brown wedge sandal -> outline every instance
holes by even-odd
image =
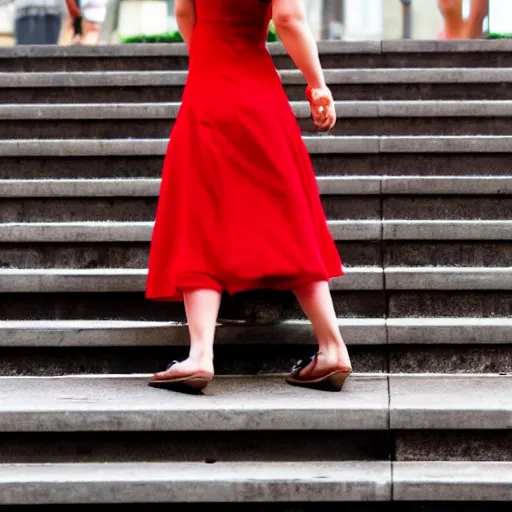
[[[308,366],[317,356],[316,353],[314,356],[298,361],[293,368],[291,374],[286,377],[286,382],[291,385],[304,387],[314,389],[329,391],[341,391],[345,382],[353,370],[350,368],[341,368],[325,375],[314,379],[305,379],[298,376],[302,369]]]
[[[155,388],[165,389],[175,391],[198,394],[201,393],[212,379],[202,376],[193,374],[188,376],[168,379],[155,379],[154,377],[149,381],[148,385]],[[175,364],[180,362],[176,360],[168,364],[166,370],[168,370]]]

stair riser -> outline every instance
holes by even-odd
[[[334,84],[330,86],[335,100],[409,100],[413,98],[421,100],[512,100],[512,89],[509,83],[470,83],[466,84],[448,83],[429,83],[361,84]],[[62,103],[64,97],[67,103],[131,103],[180,102],[183,91],[183,86],[161,86],[69,87],[19,88],[0,88],[0,104],[45,103]],[[305,101],[304,85],[286,85],[285,89],[290,101]]]
[[[111,120],[50,120],[46,121],[36,120],[12,120],[0,121],[0,140],[19,139],[94,139],[147,138],[167,138],[174,124],[173,119],[113,119]],[[350,136],[437,135],[512,135],[512,117],[444,117],[350,118],[340,117],[330,135]],[[301,119],[299,125],[304,134],[315,134],[316,130],[311,120]]]
[[[333,290],[332,294],[338,316],[366,318],[383,318],[387,307],[389,317],[512,317],[512,293],[508,291],[396,290],[385,292],[381,291],[339,291]],[[15,293],[0,295],[0,318],[7,320],[42,319],[78,320],[99,319],[181,321],[185,319],[182,303],[156,303],[145,300],[143,293],[112,293]],[[260,291],[224,298],[220,316],[224,318],[249,320],[259,323],[278,322],[290,319],[304,318],[292,294]]]
[[[89,244],[59,243],[40,243],[0,244],[0,268],[39,268],[43,269],[58,268],[92,269],[97,268],[148,268],[149,243],[93,243]],[[337,242],[337,248],[349,266],[381,266],[381,247],[379,243],[371,242]],[[494,255],[493,250],[500,246],[489,247],[489,252]],[[506,251],[503,255],[504,260],[510,252]],[[458,251],[455,247],[454,252]]]
[[[469,175],[480,176],[510,176],[511,158],[510,153],[403,153],[359,154],[342,153],[338,154],[314,154],[311,156],[317,176],[356,175],[399,176],[465,176]],[[105,178],[138,177],[161,178],[163,156],[116,156],[94,157],[0,157],[0,179],[91,178]]]
[[[322,66],[326,68],[378,68],[433,67],[512,67],[512,58],[509,52],[473,52],[457,53],[435,52],[429,53],[393,53],[375,54],[353,53],[325,54],[320,55]],[[102,71],[129,71],[138,70],[142,71],[183,70],[188,69],[188,58],[184,56],[106,57],[55,58],[0,58],[0,72]],[[290,58],[284,56],[273,56],[274,63],[278,69],[296,69]]]
[[[163,371],[169,362],[176,359],[181,360],[187,357],[188,350],[185,345],[181,347],[171,346],[167,347],[101,348],[1,348],[2,358],[0,362],[0,376],[14,376],[18,375],[39,376],[78,374],[129,374],[134,373],[151,374],[157,371]],[[251,345],[240,341],[240,345],[227,346],[217,345],[215,352],[216,374],[221,375],[251,375],[272,373],[285,374],[290,372],[297,360],[314,354],[319,348],[315,345]],[[387,371],[387,356],[385,347],[373,346],[357,347],[351,348],[351,361],[358,373],[382,373]],[[496,359],[504,356],[498,352]]]
[[[199,442],[197,432],[172,432],[172,443],[167,432],[109,433],[46,433],[34,434],[2,433],[5,448],[0,455],[0,463],[29,463],[74,462],[79,453],[82,462],[181,462],[204,462],[208,463],[244,461],[290,461],[305,462],[318,459],[329,461],[356,460],[389,460],[390,433],[377,431],[346,431],[342,433],[329,431],[319,431],[313,439],[308,431],[244,432],[212,432],[202,433]]]
[[[350,431],[342,432],[320,431],[313,439],[309,433],[296,431],[274,432],[208,432],[198,444],[197,433],[173,432],[173,442],[169,444],[169,434],[165,432],[113,433],[106,432],[98,433],[2,433],[5,447],[0,457],[0,463],[44,463],[75,462],[78,453],[82,462],[154,462],[185,461],[189,462],[280,461],[292,460],[302,462],[318,459],[329,461],[356,460],[387,460],[396,456],[396,461],[512,461],[512,433],[508,431],[468,431],[382,431]],[[130,451],[126,451],[125,446],[130,446]]]
[[[162,303],[145,300],[143,293],[62,293],[56,294],[21,293],[0,295],[0,318],[7,320],[38,319],[119,319],[173,321],[185,321],[183,303]],[[233,296],[224,296],[219,318],[239,319],[248,320],[259,323],[271,323],[291,319],[304,318],[296,302],[295,298],[291,292],[254,291]],[[385,308],[383,291],[335,291],[332,294],[338,316],[365,318],[383,318]]]
[[[447,196],[386,196],[381,199],[377,196],[330,196],[321,196],[321,200],[327,219],[332,220],[369,220],[382,218],[388,220],[397,219],[440,220],[508,220],[512,218],[512,197],[508,196]],[[6,223],[17,222],[117,221],[148,222],[155,220],[157,198],[10,198],[0,199],[0,222]]]
[[[499,242],[473,241],[447,242],[414,241],[358,242],[337,242],[338,250],[347,267],[354,266],[411,266],[497,267],[508,267],[512,259],[512,243],[507,241]],[[142,269],[148,266],[149,243],[29,243],[0,243],[0,268],[38,269],[67,268],[79,269],[114,268],[123,268]]]
[[[0,222],[96,221],[153,221],[156,213],[157,197],[152,198],[84,198],[26,199],[21,198],[5,199],[0,199]],[[328,219],[377,219],[380,215],[380,199],[375,196],[322,196],[321,200]]]
[[[135,347],[86,347],[82,348],[62,347],[37,348],[33,347],[9,347],[1,349],[0,376],[32,375],[37,376],[76,374],[122,374],[139,373],[148,374],[164,370],[168,361],[185,359],[187,352],[185,332],[182,346],[157,347],[153,346]],[[512,373],[512,341],[507,345],[426,345],[400,346],[352,345],[350,329],[341,329],[342,334],[348,343],[353,367],[357,373],[395,373],[399,374],[434,373]],[[217,375],[250,375],[262,373],[288,373],[297,360],[315,353],[317,347],[312,344],[283,344],[278,341],[263,345],[252,345],[241,335],[236,345],[217,344],[215,350],[215,365]],[[311,333],[310,342],[314,339]]]

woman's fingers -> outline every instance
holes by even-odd
[[[336,119],[336,115],[334,103],[332,95],[328,88],[320,88],[316,89],[312,89],[310,97],[311,110],[314,123],[319,129],[326,130],[330,130],[335,125]]]

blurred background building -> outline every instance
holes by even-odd
[[[338,0],[304,0],[312,28],[317,39],[364,40],[399,39],[405,36],[415,39],[436,39],[442,26],[442,20],[438,7],[438,0]],[[109,0],[109,8],[102,35],[102,43],[119,41],[119,36],[159,33],[177,29],[176,22],[172,14],[174,0]],[[499,24],[493,31],[512,31],[512,0],[490,0],[490,19]],[[13,15],[12,0],[0,0],[0,45],[13,45]],[[465,8],[469,9],[470,0],[464,0]],[[410,4],[409,10],[404,9],[404,3]]]

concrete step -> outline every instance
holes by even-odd
[[[179,109],[180,103],[106,103],[102,104],[43,104],[21,105],[0,104],[0,139],[31,139],[35,138],[50,139],[78,139],[82,138],[105,139],[131,138],[135,135],[139,138],[166,138],[174,124]],[[512,133],[512,101],[356,101],[336,102],[338,121],[331,135],[506,135]],[[310,118],[310,111],[308,102],[292,102],[292,106],[303,133],[314,133],[316,129]]]
[[[456,136],[442,136],[438,137],[428,136],[408,137],[410,136],[352,137],[320,135],[316,136],[304,136],[303,139],[310,153],[314,155],[347,154],[406,153],[512,153],[512,136],[478,136],[474,137]],[[86,157],[99,156],[103,157],[114,156],[164,156],[169,139],[117,139],[97,140],[75,139],[62,140],[58,139],[38,140],[0,140],[0,150],[3,157]]]
[[[325,71],[326,80],[336,100],[408,100],[412,97],[422,100],[511,100],[512,94],[507,84],[512,80],[512,68],[420,68],[398,69],[381,68],[369,69],[331,69]],[[0,103],[6,104],[21,103],[62,103],[62,97],[69,103],[128,103],[180,102],[188,71],[110,71],[88,72],[70,72],[40,73],[34,72],[0,73]],[[282,70],[280,72],[289,100],[303,102],[305,82],[299,70]],[[461,97],[461,83],[465,86]]]
[[[90,270],[72,269],[1,269],[0,274],[0,290],[4,293],[103,293],[143,292],[145,288],[147,269],[94,269]],[[345,269],[344,277],[330,280],[330,289],[335,290],[349,290],[362,291],[383,289],[383,276],[382,269],[371,267],[353,267]],[[488,275],[493,277],[497,274],[504,281],[503,277],[508,275],[507,269],[499,269],[493,273],[491,269],[486,269]]]
[[[100,464],[0,465],[0,505],[56,504],[185,503],[236,503],[279,502],[364,502],[389,501],[391,493],[391,468],[388,462],[361,462],[339,463],[311,462],[301,465],[294,463],[219,463],[212,465],[201,463],[150,463]],[[497,481],[482,485],[486,490],[500,496],[508,495]]]
[[[155,222],[135,222],[110,221],[106,222],[39,222],[17,223],[0,223],[0,242],[6,243],[47,242],[55,243],[64,242],[84,242],[88,243],[107,242],[117,243],[122,242],[149,242],[153,228]],[[363,241],[377,241],[380,237],[381,226],[379,221],[369,220],[328,220],[328,224],[331,234],[335,240]],[[507,224],[493,223],[494,229],[499,232],[501,224],[503,232],[507,229]]]
[[[456,430],[460,429],[505,430],[512,427],[512,404],[509,399],[512,388],[512,376],[482,375],[376,375],[354,374],[347,382],[343,394],[328,393],[292,387],[286,384],[281,376],[238,377],[234,376],[217,377],[199,398],[147,387],[148,375],[114,375],[43,377],[0,377],[3,392],[0,404],[1,432],[190,431],[292,430]]]
[[[446,137],[361,137],[305,136],[305,140],[317,175],[322,177],[351,176],[467,176],[510,176],[509,152],[512,145],[508,136]],[[160,178],[162,169],[162,160],[168,139],[120,140],[28,140],[0,141],[0,179],[97,178]]]
[[[407,220],[420,221],[468,221],[481,219],[485,222],[492,221],[507,221],[512,218],[512,196],[499,194],[490,196],[424,195],[393,195],[384,197],[377,195],[346,195],[324,194],[320,198],[326,217],[331,221],[357,222],[354,226],[364,226],[357,223],[363,221],[376,223],[382,217],[390,222]],[[0,198],[0,223],[67,223],[100,222],[104,224],[109,222],[122,223],[149,223],[155,220],[158,197],[131,197],[84,197],[16,198]],[[371,235],[357,235],[365,239],[374,239],[374,230]],[[505,229],[506,224],[498,224],[498,230]],[[358,231],[358,227],[347,228]],[[412,233],[418,229],[413,226]],[[466,229],[472,229],[467,225]]]
[[[338,147],[327,151],[315,150],[315,145],[306,138],[315,171],[318,177],[332,178],[340,176],[351,177],[373,176],[378,177],[445,177],[510,177],[510,158],[507,148],[511,146],[506,137],[418,137],[418,148],[405,147],[407,140],[394,142],[404,147],[402,152],[375,151],[379,141],[365,142],[368,138],[352,137],[337,137],[337,142],[329,141],[330,137],[314,137],[315,143],[327,149],[331,143]],[[117,141],[111,140],[82,140],[78,146],[67,140],[58,142],[42,141],[38,148],[33,141],[19,140],[18,146],[0,141],[0,179],[81,179],[161,178],[165,140],[158,139],[155,150],[151,151],[152,140]],[[432,142],[438,138],[438,149]],[[98,146],[103,146],[105,150],[99,151]],[[135,150],[129,151],[132,143]],[[123,148],[128,154],[122,154]]]
[[[23,320],[19,321],[0,321],[0,347],[101,347],[188,346],[187,324],[178,322],[150,322],[130,320],[77,320],[73,321],[57,320]],[[338,318],[338,324],[348,345],[461,345],[468,344],[491,345],[507,344],[511,343],[512,318]],[[216,345],[256,344],[261,345],[291,344],[310,345],[312,340],[312,329],[310,323],[304,320],[290,320],[279,324],[267,326],[257,326],[242,322],[232,325],[217,325]]]
[[[330,280],[330,290],[341,291],[414,290],[503,290],[512,290],[512,267],[455,267],[384,267],[346,267],[344,276]],[[147,274],[147,269],[24,269],[0,269],[0,288],[3,293],[103,293],[144,292]]]
[[[477,195],[512,195],[512,177],[506,176],[374,176],[322,176],[316,177],[320,195]],[[120,178],[116,179],[99,178],[95,179],[0,179],[0,198],[40,198],[73,197],[87,198],[96,197],[158,197],[161,182],[160,178]]]
[[[310,462],[300,465],[291,462],[269,463],[248,462],[207,464],[201,463],[178,463],[38,464],[0,465],[0,505],[56,504],[187,503],[234,503],[358,502],[425,501],[505,502],[511,500],[512,464],[505,462],[351,462]]]
[[[369,41],[357,42],[323,41],[319,43],[319,51],[322,64],[325,68],[378,67],[508,67],[512,65],[510,54],[511,46],[509,40],[491,41],[470,40],[464,41]],[[188,65],[187,51],[183,44],[132,44],[126,45],[103,46],[90,48],[84,47],[29,47],[2,48],[0,54],[0,70],[7,72],[30,71],[124,71],[147,70],[185,70]],[[294,67],[280,43],[270,43],[268,47],[277,68],[290,68]]]
[[[38,321],[27,320],[23,321],[0,321],[0,347],[88,347],[105,346],[110,347],[135,346],[188,346],[187,324],[178,322],[150,322],[127,320],[111,321],[107,320],[71,321]],[[231,325],[225,325],[221,323],[217,326],[216,345],[231,345],[240,343],[261,345],[286,344],[310,345],[312,340],[312,331],[311,324],[304,320],[290,320],[276,325],[266,326],[251,325],[241,321]],[[375,345],[386,344],[386,323],[385,319],[347,318],[338,318],[338,324],[346,336],[348,344]],[[454,319],[454,324],[447,323],[444,327],[446,339],[456,340],[458,336],[472,334],[473,339],[483,338],[485,343],[499,343],[503,336],[502,331],[512,326],[512,320],[504,319],[494,319],[492,323],[483,319],[474,319],[473,324],[456,325],[458,319]],[[413,321],[411,325],[404,326],[407,331],[419,326]],[[484,330],[489,334],[489,338],[485,337]],[[398,337],[401,330],[397,325]]]

